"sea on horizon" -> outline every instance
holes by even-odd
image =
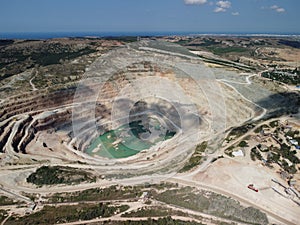
[[[191,36],[204,35],[227,36],[300,36],[300,33],[261,33],[257,32],[249,33],[244,32],[244,33],[229,32],[223,33],[225,32],[0,32],[0,39],[48,39],[57,38],[80,37],[110,37],[133,36]]]

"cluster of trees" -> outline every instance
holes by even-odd
[[[250,156],[253,161],[257,160],[255,159],[262,160],[262,156],[260,152],[258,151],[256,147],[254,147],[251,149]]]
[[[249,147],[248,143],[244,140],[240,142],[238,146],[241,147]]]
[[[272,152],[273,153],[268,154],[267,158],[267,162],[270,163],[275,163],[279,162],[280,158],[280,154]]]
[[[241,136],[246,133],[251,129],[254,128],[255,125],[250,123],[239,127],[237,127],[231,130],[228,136],[236,136],[236,138]]]
[[[2,221],[6,219],[5,218],[8,216],[8,212],[6,210],[0,209],[0,222],[4,222]]]
[[[283,169],[287,172],[291,174],[295,174],[297,171],[296,166],[295,168],[295,164],[289,165],[286,160],[283,159],[281,162],[281,165]]]
[[[12,205],[17,203],[13,201],[14,200],[5,196],[0,196],[0,206],[8,205]]]
[[[274,71],[270,72],[263,72],[262,75],[263,77],[278,81],[288,84],[295,85],[299,85],[300,83],[300,78],[298,73],[297,75],[297,72],[291,71],[287,72],[279,71]],[[292,73],[293,72],[295,73]],[[296,76],[295,74],[296,73]]]
[[[73,168],[56,166],[50,167],[52,166],[43,166],[39,168],[34,173],[30,174],[28,178],[27,177],[27,182],[32,183],[39,186],[45,185],[66,184],[70,184],[84,182],[94,182],[96,181],[96,177],[91,174],[91,173]]]
[[[269,148],[266,162],[269,164],[272,163],[276,163],[280,165],[285,171],[289,173],[293,173],[293,174],[297,172],[296,166],[295,165],[300,163],[300,159],[296,156],[296,150],[291,151],[291,147],[284,143],[282,143],[279,148],[272,146]],[[260,160],[262,160],[263,159],[261,153],[260,154],[261,149],[261,145],[259,145],[251,149],[251,151],[250,156],[252,160],[256,160],[256,158]],[[291,165],[290,166],[286,160],[287,159],[293,164]],[[258,147],[260,151],[257,150]]]
[[[298,157],[296,155],[296,150],[291,151],[291,147],[287,145],[284,143],[282,143],[280,148],[280,152],[282,156],[283,157],[287,159],[291,162],[295,164],[296,164],[300,163],[300,161]]]

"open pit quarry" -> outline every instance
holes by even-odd
[[[106,171],[109,165],[109,172],[128,171],[128,174],[136,174],[138,170],[143,173],[178,170],[193,152],[193,147],[202,141],[211,140],[208,151],[211,155],[219,149],[213,143],[214,138],[221,138],[226,129],[253,117],[259,112],[259,108],[218,81],[215,76],[214,71],[186,49],[176,45],[153,41],[138,42],[109,52],[98,59],[90,66],[77,86],[66,87],[52,92],[40,90],[19,96],[14,96],[5,100],[2,104],[1,117],[1,148],[3,152],[13,159],[68,161],[82,161],[94,164]],[[136,152],[128,157],[117,159],[111,156],[105,157],[92,152],[107,152],[101,155],[111,154],[100,142],[94,149],[90,147],[96,140],[107,132],[117,129],[124,125],[138,121],[148,127],[146,132],[133,134],[130,127],[125,131],[125,135],[133,136],[130,142],[138,141],[137,145],[147,144],[141,148],[132,144],[128,147]],[[149,129],[149,121],[152,117],[161,128],[155,133],[152,125],[152,133]],[[119,133],[112,144],[124,143],[124,137]],[[167,132],[174,134],[164,141]]]
[[[45,196],[51,193],[81,191],[89,188],[106,187],[113,185],[136,185],[154,183],[164,181],[211,191],[225,195],[237,200],[245,206],[256,207],[268,216],[269,221],[281,224],[295,224],[299,213],[299,200],[284,198],[273,191],[271,179],[279,176],[276,171],[262,166],[259,162],[251,162],[248,152],[243,160],[223,156],[225,149],[231,147],[228,132],[245,124],[247,130],[232,143],[243,140],[266,120],[282,116],[284,111],[295,112],[300,108],[287,102],[300,99],[298,94],[277,94],[278,90],[285,92],[285,88],[258,76],[258,74],[239,62],[232,67],[218,64],[218,57],[205,61],[182,46],[163,41],[144,40],[115,48],[102,54],[89,65],[79,80],[47,88],[36,88],[31,79],[29,84],[34,87],[31,91],[8,96],[0,101],[0,163],[3,170],[0,183],[2,192],[8,193],[11,189],[16,198],[22,198],[25,192]],[[36,186],[27,182],[28,176],[44,165],[66,166],[75,170],[80,169],[91,173],[96,176],[94,183],[85,182],[73,185],[47,186]],[[202,151],[200,164],[190,170],[181,171],[197,154],[196,149],[204,143],[208,145]],[[265,192],[256,193],[246,188],[248,184],[256,181],[259,187],[264,187]],[[224,140],[229,141],[227,146]],[[31,199],[25,198],[30,203]]]

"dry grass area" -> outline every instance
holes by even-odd
[[[259,48],[258,52],[264,56],[267,57],[273,57],[277,58],[276,63],[289,66],[295,66],[299,65],[300,59],[300,49],[292,48],[279,48],[269,47],[265,47],[263,48]]]

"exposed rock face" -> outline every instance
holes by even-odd
[[[165,123],[170,131],[176,131],[177,135],[165,144],[161,144],[161,149],[172,149],[174,155],[183,161],[191,153],[187,152],[200,142],[199,138],[206,138],[217,133],[226,130],[228,126],[237,124],[254,116],[255,106],[248,102],[226,86],[220,86],[217,80],[213,76],[213,72],[196,57],[184,49],[171,45],[152,41],[130,45],[113,51],[96,60],[88,69],[78,86],[74,84],[52,90],[40,90],[12,97],[8,100],[2,103],[0,125],[1,132],[0,146],[2,151],[20,153],[38,153],[46,156],[48,151],[67,152],[71,150],[77,154],[81,154],[99,135],[133,121],[141,119],[146,127],[149,116],[154,115]],[[137,160],[145,160],[151,152],[135,156]],[[154,154],[158,156],[165,152],[162,151]],[[238,118],[232,115],[241,112]],[[229,109],[226,114],[225,109],[228,103]],[[230,123],[226,124],[227,119]]]
[[[1,118],[0,116],[0,121],[3,121],[9,118],[20,114],[36,112],[40,110],[45,110],[45,109],[58,107],[64,105],[70,104],[73,102],[73,98],[76,88],[75,87],[67,89],[59,90],[52,93],[43,92],[35,94],[34,96],[30,93],[20,96],[15,97],[7,103],[3,104],[0,112]]]

